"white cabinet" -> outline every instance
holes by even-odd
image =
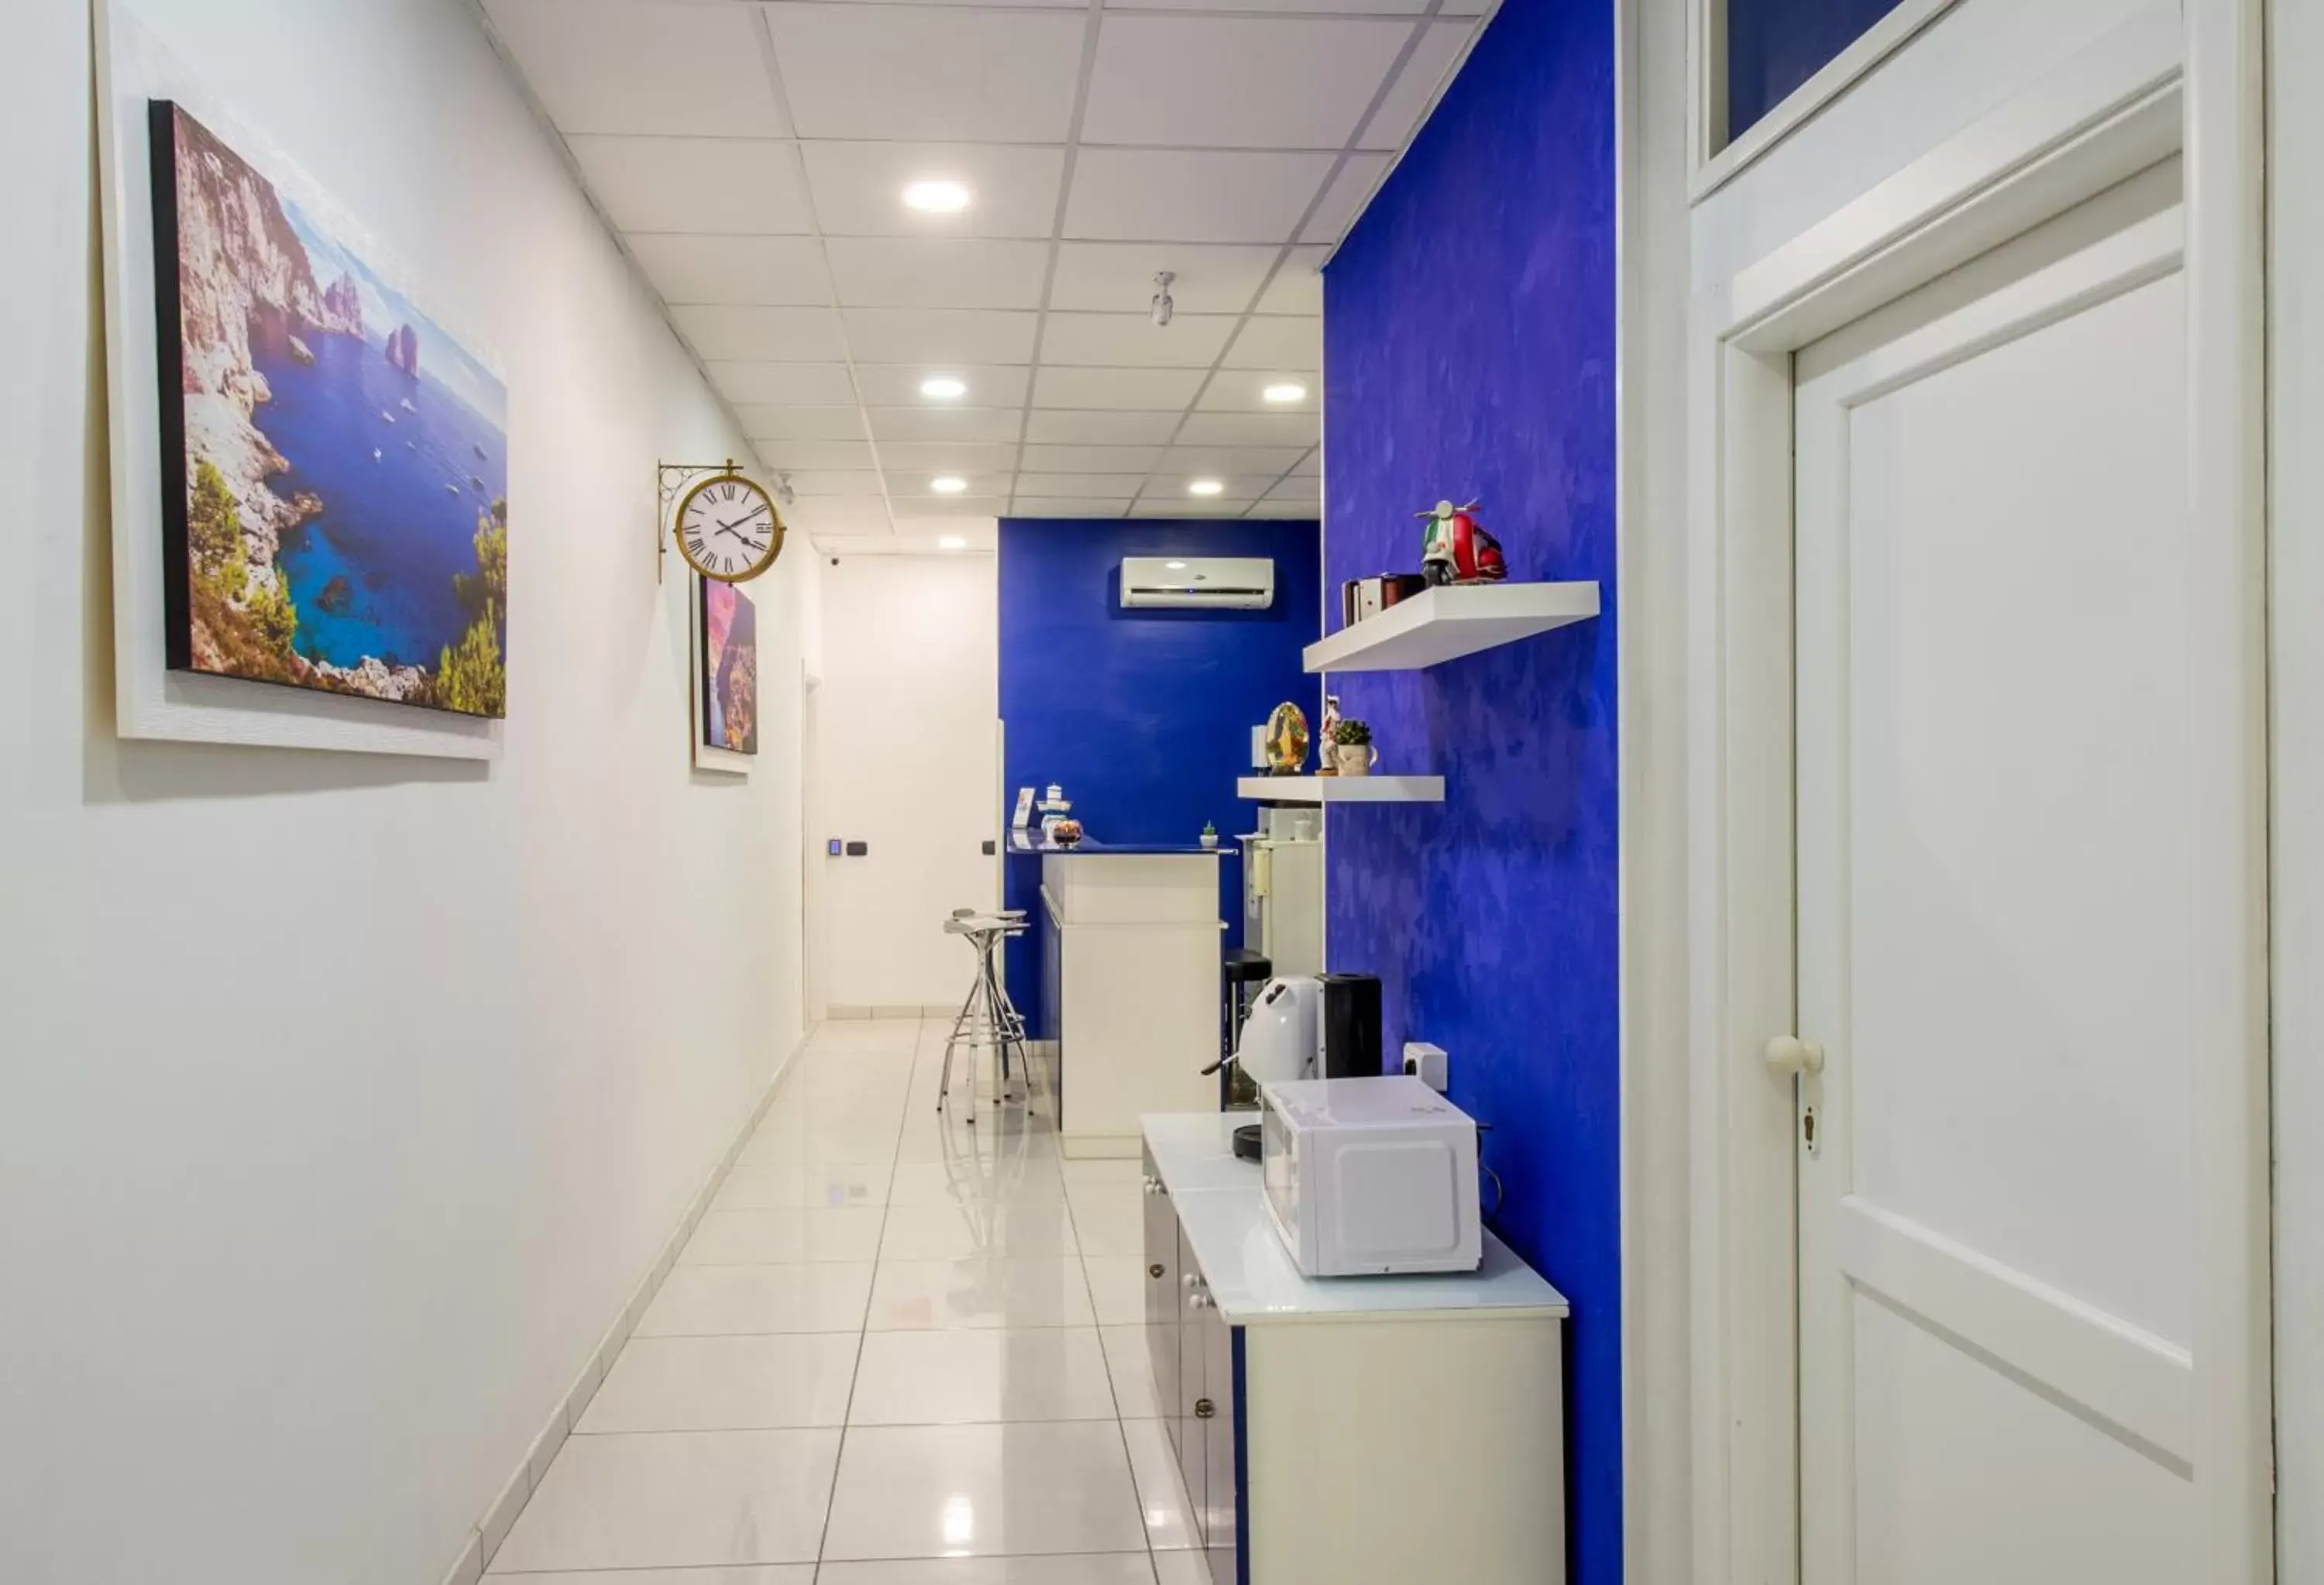
[[[1399,1585],[1436,1579],[1472,1585],[1556,1585],[1564,1579],[1562,1352],[1565,1300],[1489,1234],[1484,1266],[1474,1275],[1313,1280],[1298,1275],[1265,1216],[1256,1167],[1231,1158],[1232,1117],[1213,1113],[1145,1120],[1147,1334],[1166,1426],[1176,1452],[1214,1585]]]

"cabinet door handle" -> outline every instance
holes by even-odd
[[[1207,1420],[1213,1418],[1216,1411],[1214,1402],[1206,1396],[1197,1400],[1194,1405],[1194,1413],[1197,1419]]]
[[[1165,1267],[1159,1263],[1149,1265],[1148,1269],[1148,1275],[1151,1279],[1159,1280],[1165,1276]]]

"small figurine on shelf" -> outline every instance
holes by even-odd
[[[1342,717],[1340,702],[1337,696],[1326,695],[1318,741],[1325,747],[1316,771],[1317,776],[1335,776],[1338,769],[1329,748],[1337,742],[1336,730]]]
[[[1040,833],[1044,843],[1055,843],[1057,827],[1069,818],[1072,805],[1064,796],[1061,784],[1050,784],[1038,806],[1041,814]]]
[[[1439,502],[1433,511],[1416,514],[1428,521],[1424,539],[1423,573],[1430,585],[1462,585],[1501,581],[1508,574],[1500,544],[1475,518],[1476,502],[1457,508],[1448,500]]]
[[[1332,734],[1331,756],[1335,762],[1337,774],[1342,777],[1365,777],[1370,774],[1379,758],[1368,723],[1351,717],[1337,721]]]
[[[1295,704],[1286,701],[1274,710],[1268,723],[1266,743],[1272,776],[1298,776],[1306,760],[1311,742],[1308,723],[1304,712]]]

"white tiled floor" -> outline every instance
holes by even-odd
[[[1045,1107],[980,1108],[976,1128],[934,1110],[944,1024],[881,1020],[827,1025],[810,1043],[672,1273],[491,1565],[511,1585],[1208,1585],[1145,1361],[1139,1176],[1136,1162],[1061,1161]]]

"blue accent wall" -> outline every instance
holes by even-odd
[[[1616,171],[1613,7],[1599,0],[1508,0],[1406,157],[1325,270],[1325,555],[1328,582],[1419,566],[1420,511],[1442,498],[1480,501],[1480,517],[1504,544],[1513,580],[1598,579],[1606,616],[1421,672],[1334,677],[1343,711],[1372,723],[1384,770],[1445,775],[1443,806],[1335,806],[1328,816],[1327,944],[1332,968],[1383,978],[1386,1051],[1425,1038],[1449,1051],[1452,1099],[1490,1128],[1482,1149],[1507,1191],[1488,1222],[1572,1300],[1566,1364],[1569,1576],[1575,1585],[1616,1585],[1622,1576],[1616,640]]]
[[[1319,526],[1311,521],[1069,521],[1002,518],[999,540],[1000,709],[1004,726],[1004,787],[1061,785],[1091,836],[1110,843],[1194,843],[1206,821],[1216,825],[1225,851],[1257,822],[1256,806],[1235,797],[1235,779],[1250,770],[1250,730],[1286,698],[1317,716],[1322,689],[1302,668],[1301,650],[1321,635]],[[1125,556],[1267,557],[1275,560],[1276,601],[1264,611],[1122,610],[1118,571]],[[1010,944],[1007,983],[1038,1038],[1049,1029],[1040,999],[1038,858],[1014,858],[1006,864],[1005,906],[1028,909],[1037,932]],[[1240,935],[1240,871],[1234,860],[1222,862],[1222,915]]]
[[[1728,0],[1727,14],[1729,136],[1739,136],[1894,9],[1901,0]]]

